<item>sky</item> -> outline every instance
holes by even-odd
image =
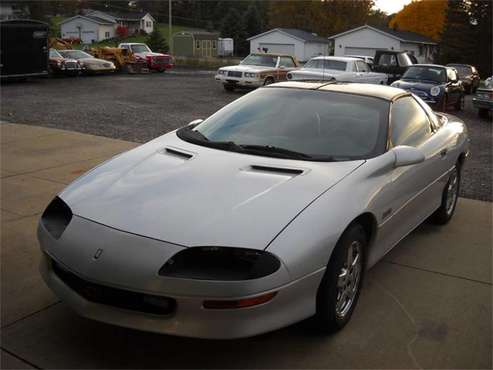
[[[388,14],[390,14],[395,13],[399,11],[406,5],[412,1],[410,0],[375,0],[375,7],[378,8]]]

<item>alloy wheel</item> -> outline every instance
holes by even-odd
[[[455,205],[458,195],[458,184],[459,186],[457,170],[455,167],[453,171],[450,176],[446,192],[446,211],[447,215],[451,215],[454,209]]]
[[[358,241],[353,241],[350,245],[347,251],[346,261],[340,271],[337,282],[337,294],[335,310],[336,310],[336,315],[340,318],[344,318],[350,310],[354,302],[358,292],[362,269],[362,244]]]

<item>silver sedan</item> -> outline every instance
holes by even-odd
[[[83,316],[116,325],[181,336],[208,338],[240,338],[275,330],[314,315],[324,333],[344,328],[355,308],[366,271],[425,219],[444,225],[453,216],[459,191],[460,178],[469,143],[466,126],[457,117],[435,113],[418,98],[402,90],[385,86],[355,84],[286,82],[261,88],[238,99],[203,121],[199,120],[109,160],[73,182],[48,205],[39,222],[38,235],[42,251],[41,273],[48,286],[68,305]]]

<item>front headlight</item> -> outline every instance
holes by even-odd
[[[244,75],[245,77],[250,78],[257,78],[258,76],[258,74],[257,73],[253,73],[245,72]]]
[[[226,71],[224,70],[219,69],[217,72],[218,74],[222,75],[226,74]]]
[[[191,247],[177,253],[164,264],[159,271],[159,275],[169,277],[192,279],[205,280],[237,281],[255,279],[267,276],[277,271],[281,265],[280,261],[271,253],[261,250],[257,250],[242,248],[218,247]]]
[[[430,94],[435,97],[439,95],[441,91],[440,87],[436,86],[430,89]]]

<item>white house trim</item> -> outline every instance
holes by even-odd
[[[362,25],[362,26],[334,35],[330,36],[329,39],[334,39],[351,33],[359,31],[366,28],[395,39],[402,42],[409,43],[425,44],[432,45],[437,45],[437,43],[425,41],[419,41],[404,39],[392,34],[371,26],[369,25]]]
[[[110,25],[114,24],[114,22],[108,21],[107,22],[99,21],[95,19],[81,15],[77,15],[72,17],[71,17],[64,20],[60,22],[60,26],[61,25],[76,19],[83,19],[88,21],[94,23],[105,25]]]
[[[250,41],[257,38],[267,35],[276,31],[281,33],[288,37],[293,38],[299,41],[304,42],[309,42],[303,39],[286,32],[279,28],[275,28],[273,29],[272,29],[263,33],[253,36],[247,39],[247,41]]]

